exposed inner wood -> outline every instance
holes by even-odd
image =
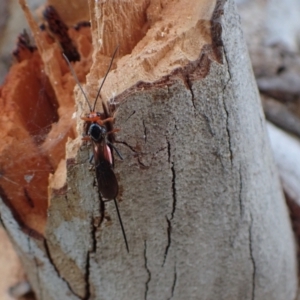
[[[22,229],[32,235],[37,237],[43,234],[47,218],[48,198],[48,176],[55,171],[65,155],[65,145],[68,137],[75,138],[75,121],[72,117],[75,111],[73,92],[75,82],[61,56],[61,51],[58,44],[44,31],[40,31],[25,3],[21,1],[22,7],[29,22],[38,50],[31,53],[26,47],[20,47],[17,51],[19,61],[12,68],[1,90],[0,104],[2,113],[0,117],[2,142],[0,148],[1,154],[0,158],[1,174],[0,179],[1,183],[1,195],[14,214]],[[78,31],[70,27],[69,34],[77,44],[82,58],[81,63],[74,66],[80,80],[84,83],[85,75],[89,69],[91,57],[91,40],[89,27]]]
[[[140,13],[141,17],[137,18],[133,0],[128,2],[132,5],[120,1],[114,9],[115,14],[102,15],[97,19],[92,19],[93,41],[94,48],[98,47],[96,42],[104,44],[99,46],[99,51],[94,52],[95,59],[87,79],[87,90],[91,92],[91,96],[95,95],[103,74],[107,65],[103,60],[102,53],[110,58],[117,45],[120,45],[119,53],[124,56],[119,57],[116,70],[109,74],[101,94],[104,100],[109,100],[114,95],[118,95],[139,81],[152,82],[170,74],[173,70],[184,66],[198,58],[203,46],[212,42],[211,31],[211,20],[216,1],[210,1],[204,0],[198,1],[196,6],[194,2],[183,0],[174,2],[175,1],[145,1],[147,5],[146,10]],[[145,28],[144,36],[128,44],[128,33],[123,29],[128,27],[127,23],[131,24],[132,32],[131,37],[140,37],[143,33],[135,29]],[[100,28],[100,24],[110,24],[113,23],[123,31],[111,32],[100,31],[105,25]],[[104,7],[99,0],[98,6],[94,7],[94,11],[109,9]],[[113,16],[126,15],[122,20],[123,24]],[[146,7],[141,4],[138,8]],[[92,17],[97,18],[96,13]],[[135,48],[129,49],[131,45]]]
[[[13,66],[2,89],[0,98],[1,118],[0,175],[1,195],[14,212],[16,218],[23,229],[43,234],[47,218],[49,174],[56,174],[51,176],[49,194],[64,187],[66,179],[66,166],[62,161],[65,157],[65,147],[68,137],[75,140],[68,145],[67,158],[74,157],[81,143],[81,138],[77,132],[82,133],[82,122],[79,117],[88,111],[84,98],[78,88],[74,89],[78,103],[75,108],[73,93],[75,82],[61,54],[61,48],[47,32],[41,31],[28,9],[24,0],[19,0],[31,29],[37,48],[35,53],[23,55],[24,58]],[[108,66],[113,52],[119,44],[119,52],[110,73],[102,90],[101,96],[104,101],[113,100],[114,96],[120,94],[141,81],[152,83],[199,58],[202,48],[212,42],[210,27],[215,1],[202,0],[195,3],[187,0],[171,1],[132,1],[89,1],[92,33],[88,27],[78,31],[72,28],[69,29],[69,35],[75,43],[82,59],[72,65],[92,104]],[[81,14],[86,16],[86,11],[74,6],[70,6],[68,1],[60,1],[59,11],[67,10],[76,14],[78,21]],[[35,131],[41,128],[50,128],[44,140],[37,143]],[[36,105],[36,100],[42,91],[46,91],[42,105]],[[73,117],[77,109],[77,119]],[[88,82],[84,85],[86,74]],[[78,125],[75,131],[76,121]]]
[[[89,7],[86,0],[67,1],[55,0],[47,0],[45,5],[50,5],[54,6],[59,13],[61,18],[62,18],[67,25],[71,26],[80,22],[84,21],[88,21],[90,16],[89,13]]]

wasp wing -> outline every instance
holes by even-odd
[[[96,176],[98,187],[99,192],[104,199],[111,200],[117,197],[118,191],[118,182],[112,167],[112,164],[110,160],[111,155],[111,151],[109,147],[105,142],[99,143],[93,143],[93,148],[95,168]]]

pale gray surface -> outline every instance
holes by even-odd
[[[268,123],[267,129],[275,159],[279,172],[281,181],[283,185],[284,189],[293,200],[300,206],[300,184],[299,186],[300,178],[300,144],[299,140],[273,125],[272,123]]]
[[[223,65],[212,59],[209,72],[204,79],[197,73],[189,74],[189,85],[181,71],[150,87],[145,84],[132,88],[132,92],[119,107],[115,126],[122,129],[118,134],[118,140],[128,144],[116,144],[124,157],[124,162],[116,158],[115,170],[120,184],[120,208],[131,252],[127,253],[113,203],[106,203],[106,210],[111,219],[98,227],[99,207],[95,190],[92,186],[94,172],[89,172],[88,151],[82,149],[79,153],[77,164],[69,166],[67,194],[53,198],[48,221],[47,238],[52,265],[52,270],[47,263],[39,268],[39,279],[32,280],[35,289],[45,288],[42,293],[55,295],[56,299],[77,299],[73,294],[92,299],[230,299],[295,300],[297,285],[295,248],[289,219],[266,135],[265,124],[254,79],[233,1],[225,1],[223,15],[216,21],[222,23]],[[18,245],[22,249],[28,249],[24,236]],[[70,290],[70,297],[66,298],[66,284]],[[56,279],[58,272],[63,279]],[[9,228],[9,222],[4,220],[5,225]],[[43,280],[52,278],[48,284]]]
[[[65,282],[58,276],[54,267],[46,253],[44,243],[36,240],[23,233],[7,206],[3,202],[1,198],[0,199],[1,223],[8,232],[13,241],[16,250],[23,264],[29,280],[35,292],[37,299],[55,300],[60,299],[76,300],[80,299],[70,293],[67,283]]]

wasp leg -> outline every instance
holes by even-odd
[[[89,163],[94,166],[94,163],[92,161],[94,158],[94,154],[92,154],[89,160]]]
[[[114,121],[114,117],[110,117],[108,118],[107,118],[103,120],[100,119],[100,118],[96,121],[99,125],[103,126],[105,123],[109,122],[113,122]]]
[[[111,142],[107,141],[107,144],[113,148],[121,160],[123,160],[123,158],[119,151],[118,150]]]
[[[115,133],[120,131],[122,129],[116,128],[112,130],[107,133],[107,135]]]

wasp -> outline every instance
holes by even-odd
[[[83,90],[72,66],[65,54],[63,55],[79,87],[80,88],[87,103],[90,111],[85,117],[80,118],[85,121],[84,127],[85,129],[85,135],[82,139],[91,143],[91,145],[93,154],[90,161],[91,163],[93,159],[93,166],[95,170],[95,176],[97,183],[98,190],[101,207],[102,216],[104,216],[104,211],[105,209],[104,202],[112,200],[114,201],[127,251],[129,252],[129,249],[125,231],[116,198],[119,190],[118,182],[113,169],[114,166],[113,149],[122,160],[122,156],[113,144],[114,138],[114,133],[119,131],[119,129],[113,129],[113,125],[114,117],[110,116],[107,106],[102,102],[103,112],[96,112],[95,110],[98,98],[107,76],[110,70],[115,56],[118,49],[118,46],[114,52],[107,71],[98,90],[93,106],[89,102],[86,95]]]

